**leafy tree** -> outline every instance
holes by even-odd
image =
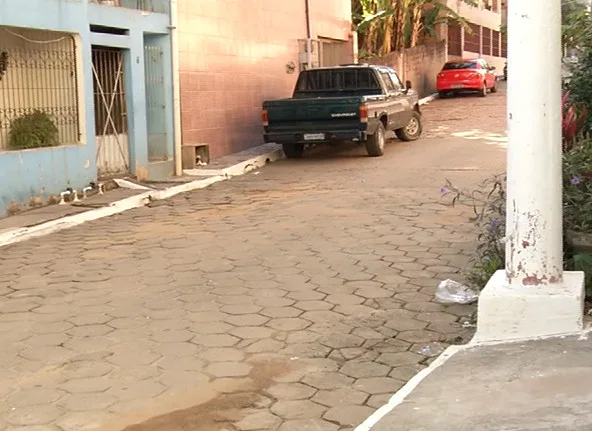
[[[437,25],[447,22],[454,21],[468,28],[467,22],[453,9],[438,0],[352,0],[353,21],[360,35],[360,48],[363,55],[383,55],[418,45],[424,36],[436,34]],[[465,3],[475,6],[475,0],[461,0]]]

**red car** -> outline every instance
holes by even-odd
[[[450,95],[454,95],[463,92],[478,92],[481,97],[486,97],[489,90],[494,94],[497,90],[497,78],[494,72],[495,67],[489,66],[485,60],[481,59],[474,60],[462,60],[447,62],[437,77],[437,90],[441,98]]]

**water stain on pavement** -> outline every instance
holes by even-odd
[[[265,394],[267,388],[276,383],[272,380],[288,373],[294,368],[286,360],[273,360],[264,362],[252,363],[253,368],[247,378],[241,379],[218,379],[209,384],[207,390],[214,390],[216,395],[207,401],[190,407],[173,411],[157,416],[136,424],[125,427],[122,431],[210,431],[235,430],[233,424],[239,421],[248,415],[258,410],[268,408],[271,401]]]

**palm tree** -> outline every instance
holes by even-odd
[[[377,55],[382,56],[391,52],[416,46],[424,35],[435,35],[437,25],[446,22],[455,21],[468,28],[466,21],[451,8],[438,0],[352,0],[353,21],[360,35],[360,47],[363,55]],[[462,0],[463,2],[474,5],[474,0]]]

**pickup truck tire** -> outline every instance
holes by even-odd
[[[366,149],[369,156],[376,157],[383,156],[386,142],[386,134],[384,126],[380,121],[375,133],[367,138],[366,145]]]
[[[395,130],[396,136],[402,141],[408,142],[413,141],[419,139],[422,133],[423,129],[421,118],[421,114],[414,110],[412,118],[406,127],[399,129]]]
[[[302,158],[304,151],[304,144],[283,144],[282,146],[284,154],[285,154],[286,158],[291,159],[297,159]]]

